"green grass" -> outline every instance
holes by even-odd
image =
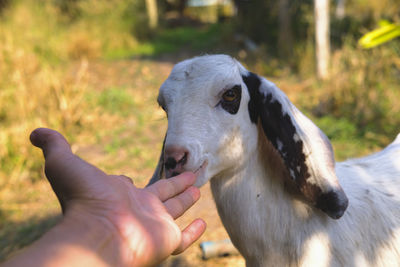
[[[0,261],[4,260],[7,255],[24,247],[28,245],[44,234],[48,229],[52,227],[59,221],[61,217],[55,215],[43,218],[32,218],[28,221],[17,223],[9,221],[2,219],[0,234]]]
[[[318,118],[309,115],[312,119],[328,137],[333,145],[336,160],[341,161],[351,158],[360,157],[378,149],[384,145],[380,143],[379,138],[368,138],[368,133],[367,135],[357,127],[355,123],[345,118],[336,118],[332,116],[325,116]]]
[[[187,27],[183,27],[168,29],[161,29],[156,36],[151,39],[153,40],[141,42],[137,47],[110,50],[105,52],[105,59],[114,59],[129,58],[133,56],[156,56],[162,54],[175,52],[182,49],[196,51],[201,51],[205,49],[208,49],[219,43],[221,38],[221,25],[215,24],[199,28]]]
[[[121,88],[116,87],[112,88],[108,88],[98,93],[97,97],[96,106],[101,106],[106,112],[110,112],[112,114],[117,114],[125,117],[134,111],[136,107],[135,102],[132,95],[130,95],[126,88]]]

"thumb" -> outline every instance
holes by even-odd
[[[33,145],[42,149],[45,158],[47,158],[50,154],[54,154],[55,152],[72,153],[70,146],[66,139],[57,131],[45,128],[37,128],[32,132],[30,136],[30,140]]]
[[[90,193],[96,183],[101,177],[106,176],[103,172],[72,153],[69,143],[66,140],[61,134],[54,130],[43,128],[38,128],[31,133],[30,138],[32,144],[42,149],[45,159],[45,174],[59,200],[63,210],[64,211],[69,200],[75,197],[84,195]]]

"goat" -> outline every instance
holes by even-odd
[[[400,266],[400,174],[400,135],[386,149],[367,157],[335,163],[333,152],[330,142],[323,132],[295,107],[281,90],[268,80],[248,71],[237,60],[225,55],[207,55],[183,61],[175,65],[170,75],[160,88],[158,102],[168,115],[168,127],[159,162],[150,184],[161,178],[168,178],[184,171],[191,171],[197,174],[196,186],[201,186],[210,180],[212,193],[221,219],[233,243],[244,257],[248,266]]]

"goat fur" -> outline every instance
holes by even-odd
[[[400,266],[400,135],[385,149],[367,157],[335,163],[330,142],[320,130],[298,110],[274,84],[263,78],[249,72],[237,61],[225,54],[192,58],[177,64],[161,88],[158,101],[168,114],[168,128],[158,166],[150,183],[165,177],[164,162],[164,149],[169,146],[184,147],[190,154],[184,170],[196,172],[198,176],[196,185],[201,186],[209,180],[220,217],[233,243],[244,257],[248,266]],[[236,114],[227,113],[219,103],[223,91],[235,85],[240,85],[242,89],[240,107]],[[257,100],[262,110],[251,106]],[[303,164],[306,171],[297,172],[301,167],[296,164]],[[256,85],[247,79],[251,74],[255,80]],[[288,153],[299,157],[289,158]],[[270,110],[275,105],[278,109]]]

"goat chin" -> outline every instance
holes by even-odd
[[[335,163],[332,146],[322,131],[294,106],[280,89],[268,80],[248,71],[232,57],[222,55],[195,57],[178,63],[160,89],[158,101],[168,114],[168,128],[159,162],[151,183],[165,176],[165,167],[171,173],[174,169],[199,170],[199,179],[196,184],[200,186],[210,179],[213,195],[222,221],[233,243],[245,258],[247,266],[400,266],[400,134],[391,145],[382,151],[367,157]],[[178,164],[164,164],[167,160]]]

